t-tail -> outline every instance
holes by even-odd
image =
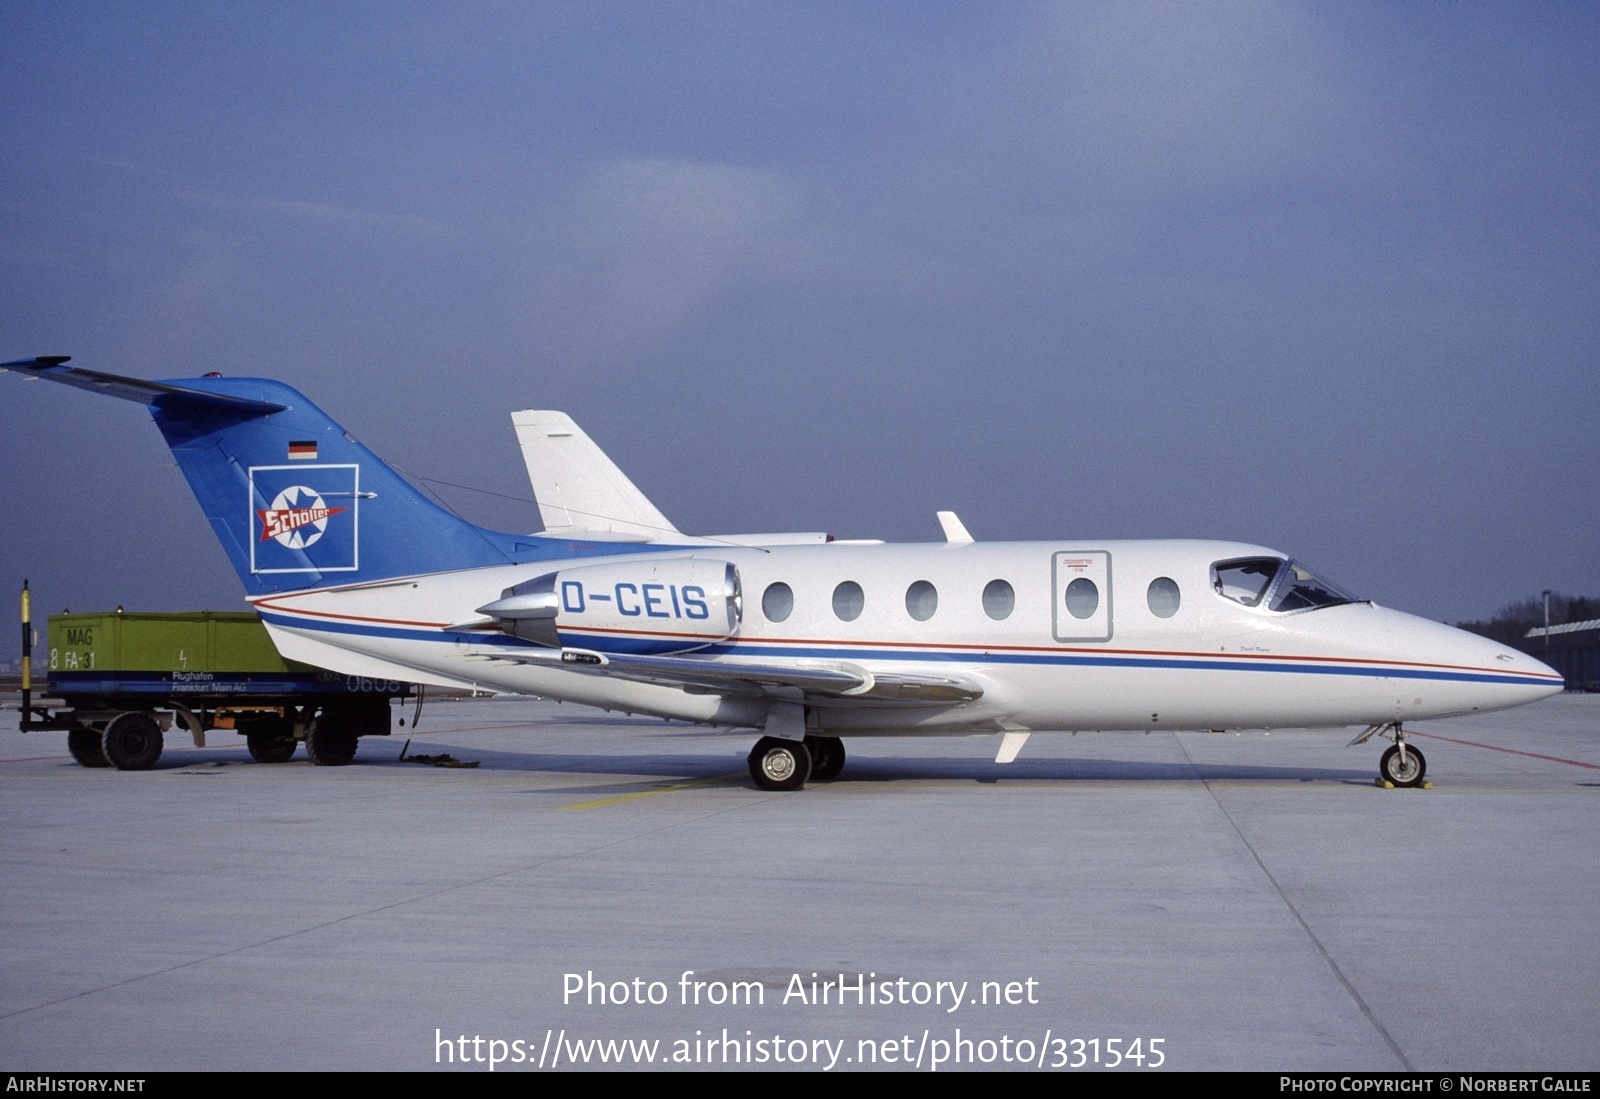
[[[66,357],[46,357],[0,364],[4,369],[147,405],[213,529],[251,596],[578,555],[587,549],[535,536],[496,532],[471,524],[431,501],[294,388],[269,379],[208,377],[154,382],[68,367]]]

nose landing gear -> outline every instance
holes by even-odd
[[[1388,748],[1380,758],[1380,773],[1385,780],[1398,787],[1414,787],[1422,784],[1426,766],[1424,757],[1416,748],[1408,746],[1402,738],[1398,743]]]
[[[1406,740],[1404,730],[1399,722],[1371,725],[1351,742],[1351,746],[1362,744],[1377,735],[1396,742],[1384,752],[1380,760],[1380,783],[1396,787],[1413,787],[1426,786],[1424,779],[1426,764],[1423,754]]]

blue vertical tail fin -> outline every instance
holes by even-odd
[[[552,555],[540,538],[489,531],[464,520],[429,500],[297,390],[268,379],[209,377],[151,382],[64,366],[66,358],[52,357],[0,364],[3,368],[147,405],[203,510],[249,593],[254,595],[534,560]]]

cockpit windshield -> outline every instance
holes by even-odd
[[[1278,579],[1270,600],[1270,609],[1274,611],[1290,612],[1358,602],[1358,598],[1316,576],[1295,561],[1288,561]]]
[[[1261,557],[1220,561],[1212,566],[1213,587],[1217,594],[1248,607],[1266,605],[1269,610],[1281,613],[1292,613],[1361,601],[1356,597],[1318,577],[1297,562],[1275,557]]]

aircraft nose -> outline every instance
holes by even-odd
[[[1496,653],[1496,662],[1502,662],[1521,674],[1538,677],[1547,681],[1545,692],[1540,697],[1563,690],[1565,686],[1563,675],[1560,671],[1532,656],[1502,645],[1503,653]],[[1508,658],[1503,661],[1499,660],[1503,654]]]
[[[1535,701],[1563,691],[1565,684],[1560,672],[1527,653],[1464,631],[1457,631],[1462,637],[1466,659],[1462,662],[1483,668],[1489,673],[1494,685],[1500,688],[1505,697],[1518,700],[1505,704],[1512,705]]]
[[[1390,611],[1382,620],[1391,627],[1390,639],[1396,651],[1409,654],[1403,660],[1416,661],[1412,690],[1405,709],[1415,717],[1446,716],[1500,710],[1537,701],[1564,690],[1562,675],[1532,656],[1482,636],[1447,625]]]

